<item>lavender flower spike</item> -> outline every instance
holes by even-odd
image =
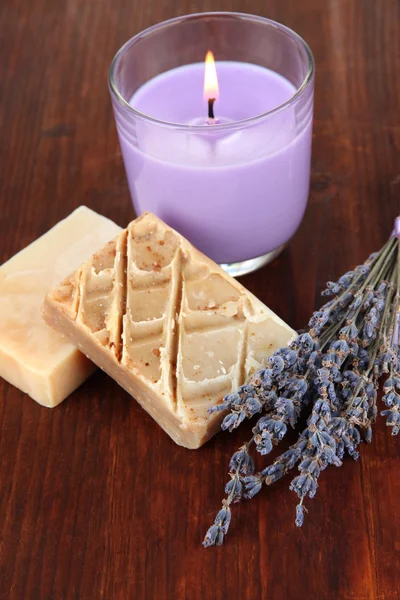
[[[210,412],[228,410],[221,427],[233,431],[246,419],[259,415],[252,432],[252,437],[233,454],[229,466],[230,479],[225,487],[226,497],[214,522],[207,532],[203,546],[221,545],[228,530],[232,506],[244,498],[251,499],[265,486],[271,485],[297,467],[299,472],[291,481],[290,488],[298,497],[295,522],[297,527],[302,527],[307,510],[304,504],[317,493],[320,474],[331,465],[340,467],[346,453],[355,460],[359,455],[359,447],[362,440],[371,442],[372,428],[378,414],[377,400],[380,377],[387,376],[383,389],[383,401],[386,406],[382,413],[393,435],[400,435],[400,348],[399,331],[400,295],[400,215],[395,220],[393,233],[379,252],[370,255],[366,262],[341,276],[337,281],[329,282],[323,294],[332,298],[311,316],[308,330],[291,343],[290,348],[280,348],[266,363],[265,368],[255,374],[251,380],[233,393],[225,397],[222,404],[211,408]],[[265,457],[283,439],[289,427],[295,427],[301,414],[307,416],[307,425],[293,445],[270,464],[256,472],[250,449]]]

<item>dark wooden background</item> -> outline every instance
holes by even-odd
[[[199,545],[222,497],[229,456],[249,432],[219,435],[199,451],[180,449],[113,381],[99,372],[56,410],[42,408],[8,383],[0,382],[0,598],[14,600],[223,600],[227,599],[318,600],[390,600],[400,597],[400,444],[379,422],[372,445],[363,447],[359,463],[347,460],[342,468],[326,470],[302,530],[294,526],[295,499],[285,479],[237,508],[225,547],[205,550]],[[317,304],[323,283],[351,267],[384,242],[400,205],[400,8],[399,0],[222,0],[218,3],[208,0],[0,0],[0,263],[8,258],[83,203],[124,225],[133,217],[107,89],[107,69],[114,53],[131,35],[158,21],[189,12],[222,9],[256,13],[279,20],[297,31],[310,43],[317,65],[315,122],[311,198],[303,224],[287,250],[274,264],[244,279],[244,284],[294,327],[302,327]]]

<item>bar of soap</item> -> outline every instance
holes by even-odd
[[[199,448],[220,426],[221,414],[207,414],[207,408],[215,404],[245,381],[276,348],[286,345],[296,333],[239,283],[228,275],[216,264],[198,251],[184,238],[152,214],[144,213],[47,296],[44,305],[44,316],[48,323],[65,335],[137,400],[177,444],[190,448]]]
[[[70,343],[43,321],[41,311],[44,297],[56,283],[76,269],[85,259],[111,239],[121,230],[116,224],[82,205],[69,216],[0,267],[0,376],[28,394],[39,403],[48,407],[56,406],[78,387],[94,370],[95,366]]]

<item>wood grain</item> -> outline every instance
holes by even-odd
[[[144,411],[104,374],[98,373],[57,409],[46,410],[6,383],[0,381],[0,598],[15,600],[151,600],[155,599],[210,600],[270,598],[274,600],[392,600],[400,597],[400,443],[378,423],[372,445],[363,447],[360,462],[346,461],[342,468],[326,470],[302,531],[294,528],[294,498],[285,479],[235,510],[233,524],[225,547],[206,551],[199,544],[221,500],[229,456],[247,433],[221,434],[199,451],[188,451],[174,445]],[[311,45],[317,64],[312,190],[306,217],[288,249],[274,264],[242,281],[294,327],[303,327],[316,304],[325,281],[342,273],[382,244],[400,207],[400,3],[395,0],[268,0],[221,0],[217,6],[210,0],[1,0],[0,15],[0,261],[5,260],[83,203],[124,225],[133,217],[106,84],[108,64],[117,48],[132,35],[155,22],[183,13],[217,9],[251,12],[274,18],[297,30]]]

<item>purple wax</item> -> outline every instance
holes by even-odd
[[[130,104],[137,110],[161,122],[157,123],[136,117],[133,128],[120,120],[118,129],[125,166],[136,213],[152,211],[181,233],[206,254],[219,263],[231,263],[247,260],[266,254],[287,242],[297,229],[305,210],[309,191],[312,115],[312,104],[304,111],[297,111],[295,103],[260,119],[250,119],[274,109],[288,100],[295,92],[294,86],[279,74],[257,65],[235,62],[216,62],[220,95],[213,108],[219,123],[232,125],[207,125],[207,102],[203,98],[204,64],[198,63],[177,68],[162,74],[147,82],[132,96]],[[160,121],[178,124],[174,128]],[[181,125],[197,125],[188,128]]]

